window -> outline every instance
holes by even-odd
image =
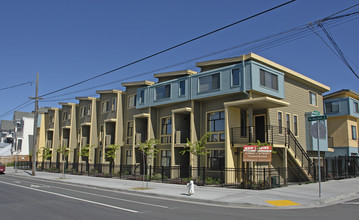
[[[102,113],[104,113],[109,112],[110,108],[110,101],[104,101],[102,104]]]
[[[282,134],[282,112],[278,112],[278,120],[279,134]]]
[[[224,155],[225,155],[225,151],[223,150],[210,150],[208,155],[207,158],[207,163],[208,169],[213,170],[223,170],[225,166]]]
[[[91,105],[92,104],[88,105],[87,111],[87,115],[91,115]]]
[[[294,127],[293,126],[294,131],[294,135],[297,136],[298,136],[298,116],[294,116],[293,119],[294,119],[293,121],[293,125]]]
[[[126,165],[132,165],[132,150],[126,150]]]
[[[161,143],[171,143],[172,126],[172,122],[171,117],[167,117],[169,118],[162,118],[161,129]]]
[[[127,144],[132,144],[133,128],[133,121],[129,121],[127,124]]]
[[[339,102],[327,102],[329,103],[325,103],[326,113],[332,113],[339,112]]]
[[[167,85],[156,87],[156,100],[164,99],[165,98],[169,98],[170,96],[170,91],[171,85],[169,84]]]
[[[232,69],[232,86],[239,86],[240,84],[239,71],[238,67],[237,69]]]
[[[210,139],[207,141],[212,142],[221,142],[225,141],[225,135],[224,130],[225,132],[224,119],[224,111],[219,111],[217,112],[208,113],[207,116],[207,131],[212,133]]]
[[[99,141],[102,142],[104,135],[104,127],[102,124],[100,127],[100,132]]]
[[[162,150],[161,153],[161,166],[168,167],[171,165],[171,151],[169,150]]]
[[[68,117],[68,112],[66,111],[64,112],[63,113],[63,121],[67,121]]]
[[[139,103],[143,104],[144,102],[144,97],[145,99],[144,94],[144,90],[141,90],[140,93],[139,99]]]
[[[351,127],[352,137],[353,140],[357,140],[357,135],[356,126],[352,125]]]
[[[15,149],[19,152],[21,152],[22,148],[22,139],[18,139],[17,142],[17,149]]]
[[[86,107],[82,107],[80,110],[80,117],[85,117],[87,114],[87,107],[85,106]]]
[[[274,90],[278,90],[278,76],[276,75],[263,70],[260,70],[260,85]]]
[[[118,99],[114,98],[112,100],[112,109],[114,112],[117,108],[117,100]]]
[[[313,92],[310,91],[309,94],[309,103],[312,105],[317,106],[317,94]]]
[[[185,81],[183,80],[184,81],[180,81],[179,84],[179,96],[184,96],[185,94]]]
[[[212,90],[219,89],[220,87],[220,74],[218,73],[207,76],[201,77],[199,79],[199,92],[204,92]]]
[[[290,114],[286,114],[286,127],[289,131],[290,129]]]
[[[354,103],[354,111],[355,113],[359,113],[359,104],[358,103]]]
[[[136,104],[137,95],[130,95],[128,98],[128,108],[133,108],[137,105]]]

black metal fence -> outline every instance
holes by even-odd
[[[318,180],[317,169],[314,170],[314,175],[308,173],[308,167],[290,167],[286,168],[282,167],[272,168],[268,168],[269,165],[243,168],[228,168],[220,170],[213,170],[206,167],[176,166],[177,167],[154,166],[149,166],[145,168],[139,165],[117,165],[111,167],[107,164],[65,163],[65,173],[77,175],[85,175],[110,178],[118,178],[130,180],[147,181],[178,184],[185,184],[192,180],[198,185],[207,185],[225,187],[252,189],[266,189],[284,186],[291,184],[298,184],[306,182],[314,182]],[[321,180],[324,181],[334,179],[350,178],[359,176],[359,157],[336,157],[334,158],[325,158],[321,164]],[[62,169],[58,163],[43,163],[39,162],[36,170],[41,171],[61,173]],[[18,162],[18,169],[31,169],[31,162]]]

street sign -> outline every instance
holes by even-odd
[[[327,119],[327,115],[320,115],[316,116],[308,117],[308,121],[312,121],[325,120]]]

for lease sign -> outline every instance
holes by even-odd
[[[258,146],[252,145],[245,145],[243,148],[243,161],[246,162],[271,162],[272,158],[272,146],[263,146],[258,148]]]

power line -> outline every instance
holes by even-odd
[[[163,50],[153,54],[137,60],[117,68],[92,77],[73,84],[51,92],[45,94],[38,97],[43,97],[59,92],[84,83],[95,79],[111,73],[116,71],[133,65],[140,62],[144,61],[153,57],[174,49],[184,45],[200,39],[220,31],[226,29],[235,25],[256,17],[269,12],[276,9],[284,6],[288,4],[292,3],[297,0],[292,0],[285,3],[279,5],[258,13],[230,24],[212,31],[207,33],[191,39],[176,45]]]
[[[0,115],[0,118],[2,118],[9,115],[13,113],[13,111],[20,110],[33,104],[34,102],[31,100],[29,100],[21,104],[6,112]],[[30,102],[32,103],[29,103]]]
[[[320,29],[316,26],[313,26],[311,23],[307,25],[303,25],[270,35],[251,41],[238,45],[237,45],[197,57],[193,58],[173,64],[153,70],[138,74],[134,75],[114,81],[90,87],[83,89],[49,97],[47,98],[53,98],[60,97],[89,90],[92,89],[110,85],[125,81],[126,80],[150,74],[168,69],[174,67],[205,58],[242,48],[240,51],[237,51],[230,54],[223,55],[220,57],[229,56],[251,52],[257,52],[269,49],[292,41],[306,37],[311,35],[310,31],[318,35],[315,29]],[[326,20],[327,26],[330,27],[334,27],[354,19],[346,17],[349,17],[345,15],[343,16],[338,16],[337,19],[330,20]],[[349,15],[355,15],[359,13],[352,13]],[[52,101],[63,100],[63,99],[56,99]],[[44,102],[48,102],[51,100],[46,100]]]
[[[3,88],[0,88],[0,92],[2,90],[10,89],[25,85],[30,84],[32,85],[33,82],[27,82],[23,83],[11,86]]]

